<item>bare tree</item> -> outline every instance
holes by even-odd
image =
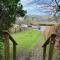
[[[42,8],[46,9],[47,11],[44,11],[44,13],[47,13],[49,15],[53,15],[55,19],[56,22],[58,22],[58,18],[60,17],[60,0],[50,0],[48,3],[48,0],[47,0],[41,8]],[[48,11],[47,9],[49,9]],[[41,12],[41,11],[40,10],[40,12]]]

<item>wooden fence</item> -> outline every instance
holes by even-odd
[[[10,34],[6,31],[3,31],[3,39],[4,43],[3,41],[4,45],[4,55],[3,60],[10,60],[10,57],[9,54],[10,56],[9,51],[9,40],[11,40],[13,44],[13,60],[16,60],[16,46],[17,44]]]
[[[50,44],[49,51],[48,60],[52,60],[53,53],[55,41],[56,34],[51,34],[43,45],[42,48],[43,46],[43,60],[46,60],[46,51],[47,49],[46,48],[48,44]]]

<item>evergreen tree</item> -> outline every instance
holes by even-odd
[[[16,16],[21,16],[21,17],[25,16],[26,11],[22,9],[24,8],[23,7],[21,3],[20,4],[20,0],[0,0],[0,30],[8,30],[12,25],[15,21]]]
[[[17,19],[14,19],[18,16],[22,16],[21,17],[25,16],[26,12],[27,11],[23,10],[23,6],[20,2],[20,0],[0,0],[0,60],[1,60],[2,54],[1,56],[2,46],[3,48],[2,41],[2,30],[7,30],[11,27],[14,22],[15,24],[15,20]]]

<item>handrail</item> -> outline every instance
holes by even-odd
[[[9,35],[9,39],[14,43],[17,45],[16,41],[14,39],[10,34],[8,31],[4,30],[3,33],[7,33]]]
[[[53,50],[54,49],[55,37],[58,35],[54,34],[51,34],[43,45],[42,44],[43,50],[43,60],[45,60],[46,54],[46,48],[49,43],[50,43],[49,53],[48,60],[52,60]]]
[[[16,42],[13,38],[8,31],[4,30],[3,32],[2,30],[3,35],[4,45],[4,60],[10,60],[9,53],[9,40],[11,40],[13,44],[13,60],[16,60],[16,47],[17,43]]]
[[[52,34],[48,37],[46,41],[42,46],[43,47],[48,45],[51,37],[56,37],[56,36],[55,32],[54,34]]]

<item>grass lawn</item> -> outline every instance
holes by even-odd
[[[41,35],[41,32],[34,29],[27,29],[27,30],[22,32],[16,33],[15,33],[12,35],[18,44],[17,46],[17,50],[25,48],[26,49],[27,49],[31,50],[35,45]]]

